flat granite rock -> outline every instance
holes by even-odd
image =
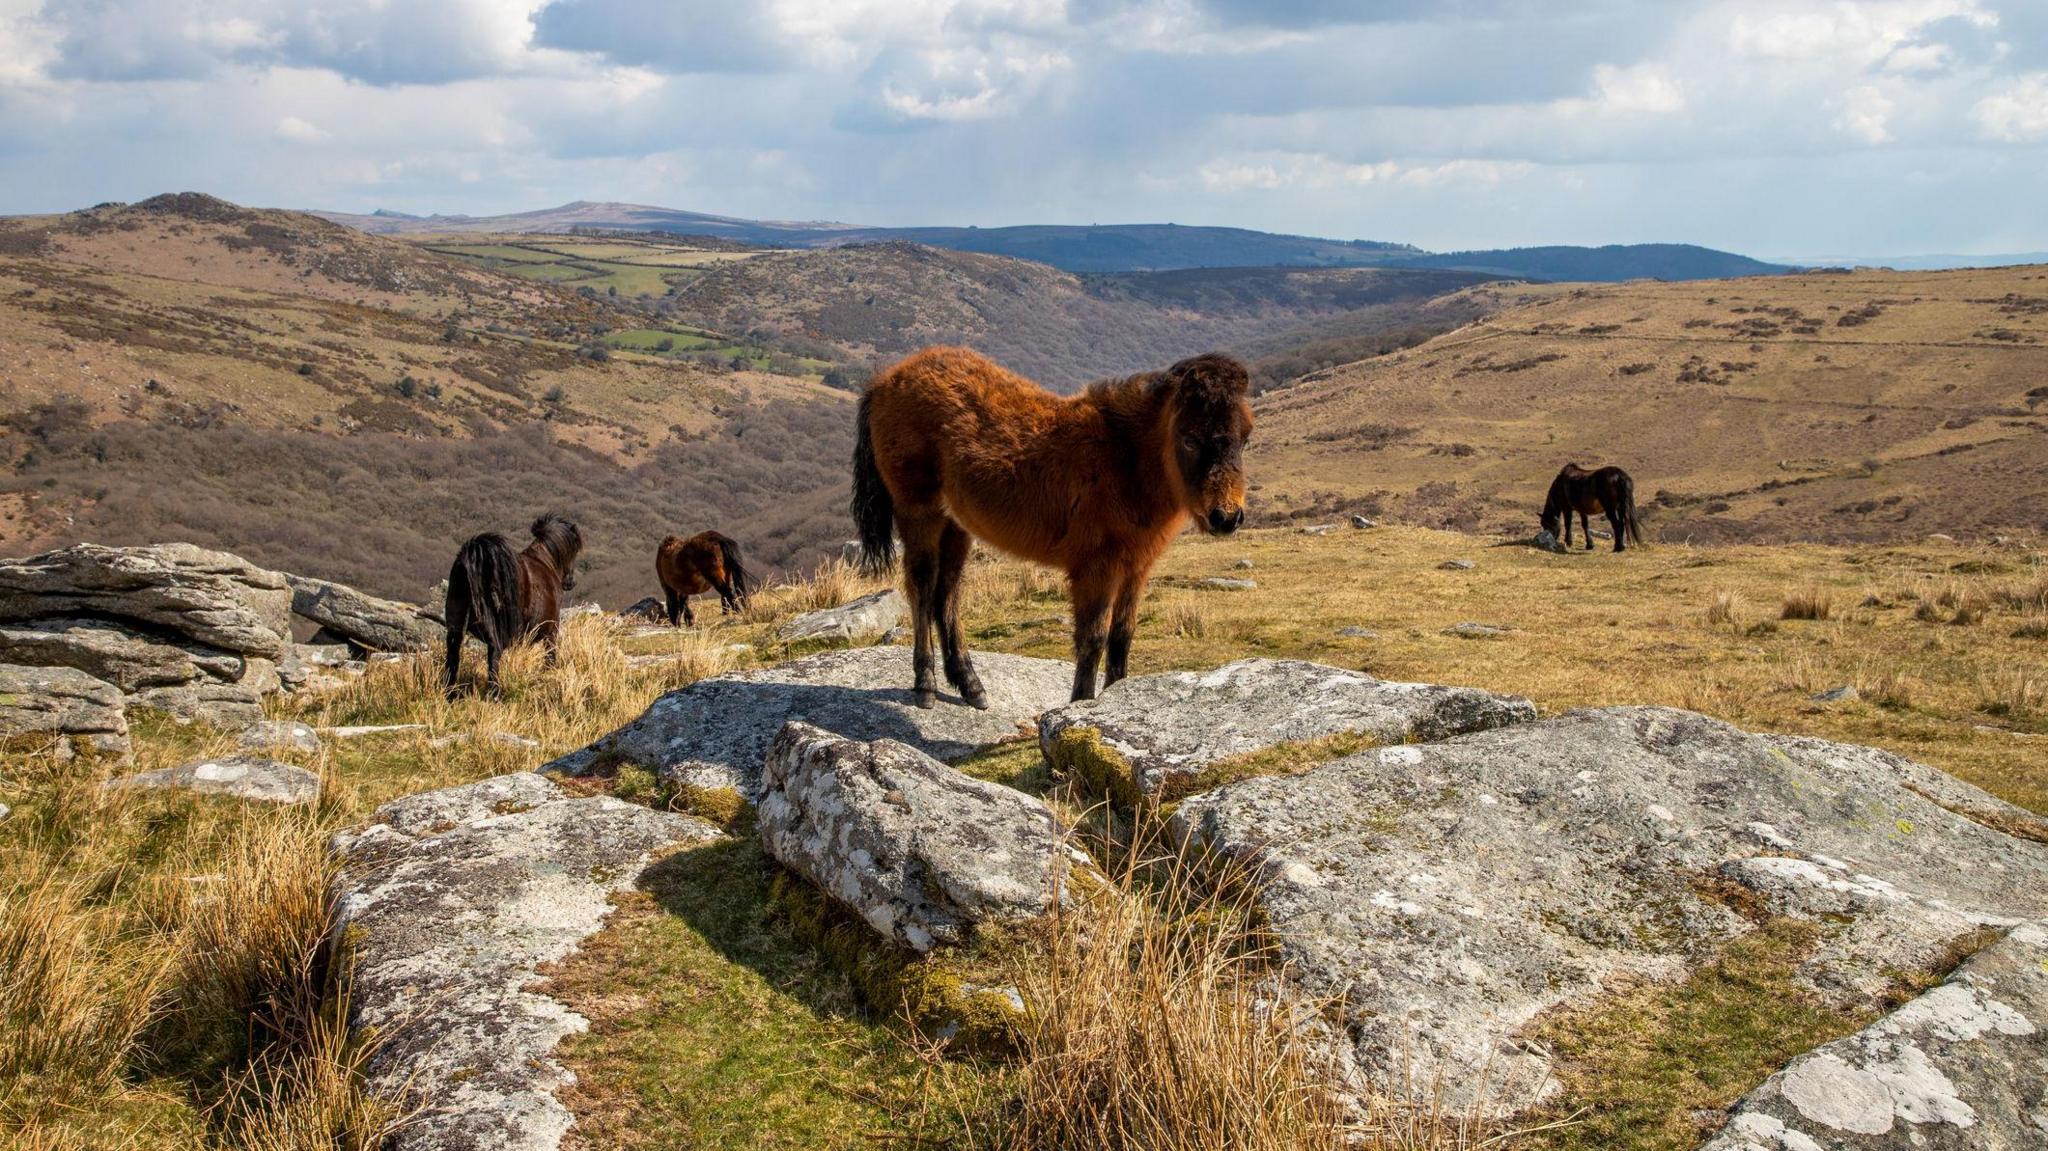
[[[1966,961],[1947,982],[1919,996],[1864,1030],[1799,1057],[1737,1103],[1726,1126],[1701,1151],[2010,1151],[2048,1146],[2048,920],[2022,924]]]
[[[202,794],[284,805],[301,805],[317,801],[320,791],[320,778],[309,770],[269,759],[253,757],[232,757],[197,761],[176,767],[139,773],[107,780],[106,787],[154,790],[184,790]]]
[[[393,801],[378,810],[369,826],[335,841],[342,860],[337,937],[349,942],[355,961],[350,1027],[374,1032],[378,1042],[365,1076],[373,1094],[423,1109],[385,1143],[391,1151],[554,1151],[574,1120],[553,1093],[574,1078],[552,1055],[560,1039],[585,1029],[588,1022],[555,1000],[530,989],[541,966],[563,959],[603,926],[613,894],[631,887],[656,852],[720,839],[719,831],[699,819],[647,809],[608,797],[573,798],[539,775],[523,773]]]
[[[779,629],[778,637],[786,642],[825,640],[852,641],[881,635],[904,620],[910,611],[902,593],[892,588],[858,598],[842,605],[801,614],[789,620]]]
[[[635,764],[655,771],[662,779],[707,788],[732,788],[752,802],[762,794],[762,763],[771,743],[786,722],[799,720],[851,739],[893,739],[944,761],[956,760],[1018,734],[1045,710],[1068,701],[1074,669],[1067,662],[980,652],[973,659],[989,697],[986,711],[968,706],[947,690],[933,709],[918,708],[912,692],[911,652],[903,647],[880,646],[824,652],[774,667],[708,678],[662,696],[637,720],[581,750],[543,765],[542,771],[581,776],[606,763]]]
[[[81,751],[126,760],[131,750],[123,696],[118,688],[75,668],[0,664],[0,748],[32,750],[48,745],[60,758],[68,758]]]
[[[1056,819],[1043,803],[1014,789],[970,777],[906,745],[889,740],[866,742],[844,738],[807,724],[791,722],[776,737],[765,761],[765,792],[758,804],[758,828],[767,853],[847,907],[881,935],[925,953],[938,944],[960,944],[983,923],[1028,921],[1052,911],[1060,897],[1067,858]]]
[[[403,652],[428,649],[445,640],[445,626],[417,606],[372,596],[341,583],[304,576],[285,574],[291,590],[291,608],[295,614],[322,626],[326,630],[370,651]]]
[[[1208,672],[1172,672],[1125,679],[1105,690],[1097,700],[1075,702],[1048,712],[1039,719],[1040,742],[1049,762],[1079,771],[1126,803],[1142,796],[1165,802],[1184,794],[1212,764],[1282,744],[1358,732],[1382,743],[1426,741],[1535,720],[1537,711],[1528,700],[1472,688],[1383,681],[1363,673],[1302,661],[1258,658],[1235,662]]]
[[[1171,817],[1177,834],[1251,866],[1266,879],[1259,900],[1296,979],[1312,998],[1337,1003],[1361,1083],[1396,1092],[1441,1081],[1448,1110],[1470,1107],[1483,1086],[1489,1111],[1512,1115],[1550,1092],[1550,1054],[1518,1033],[1542,1012],[1583,1007],[1619,979],[1681,979],[1752,925],[1711,891],[1719,884],[1748,889],[1736,902],[1831,927],[1796,978],[1836,1003],[1875,1006],[1901,973],[1937,971],[1958,943],[1984,929],[2048,916],[2048,823],[1931,768],[1869,748],[1754,734],[1694,713],[1658,708],[1614,708],[1348,757],[1295,776],[1249,779],[1185,800]]]
[[[286,654],[291,644],[291,593],[282,574],[260,568],[237,556],[178,543],[125,548],[80,544],[22,559],[0,560],[0,622],[83,615],[141,622],[213,648],[275,660]]]

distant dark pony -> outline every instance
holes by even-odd
[[[919,706],[935,703],[930,636],[938,632],[946,678],[971,706],[986,707],[986,694],[966,651],[959,613],[961,575],[975,537],[1013,555],[1066,570],[1073,609],[1076,667],[1072,699],[1092,698],[1106,647],[1105,687],[1125,677],[1140,599],[1154,562],[1190,519],[1212,534],[1229,534],[1243,522],[1245,493],[1242,453],[1252,428],[1246,368],[1226,355],[1201,355],[1161,370],[1096,384],[1079,395],[1061,398],[965,349],[932,347],[876,375],[859,404],[852,510],[867,563],[878,568],[893,562],[892,528],[902,540],[914,635],[914,685]]]
[[[720,594],[722,613],[740,612],[748,602],[750,577],[743,563],[738,543],[717,531],[706,531],[686,539],[670,535],[658,546],[655,571],[666,598],[667,617],[671,626],[695,624],[688,602],[689,596],[715,590]]]
[[[1620,467],[1608,466],[1590,471],[1568,463],[1551,484],[1540,518],[1544,529],[1561,538],[1567,549],[1572,545],[1571,520],[1575,511],[1585,532],[1585,548],[1592,551],[1595,545],[1587,517],[1591,513],[1603,513],[1611,526],[1615,553],[1625,551],[1625,540],[1640,544],[1642,540],[1634,501],[1632,479]]]
[[[493,532],[477,535],[462,545],[448,577],[445,615],[447,639],[444,685],[451,699],[455,697],[464,634],[473,636],[485,645],[487,658],[486,692],[495,696],[499,691],[499,665],[505,648],[536,638],[546,646],[546,662],[553,664],[557,652],[561,593],[574,589],[574,567],[583,544],[577,527],[562,515],[550,513],[534,521],[530,529],[534,541],[516,555],[503,535]]]

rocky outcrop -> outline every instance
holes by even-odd
[[[1702,1151],[1971,1151],[2048,1146],[2048,920],[2020,925],[1964,963],[1947,982],[1916,998],[1859,1033],[1824,1046],[1797,1059],[1739,1102],[1726,1126]]]
[[[361,647],[404,650],[425,646],[440,629],[421,609],[377,599],[333,583],[268,571],[230,554],[179,544],[124,548],[82,544],[26,559],[0,561],[0,664],[77,669],[118,689],[125,709],[150,709],[232,730],[262,720],[262,699],[279,691],[339,687],[364,665],[325,657],[330,648],[292,643],[293,611]]]
[[[285,578],[291,590],[290,611],[321,626],[326,631],[368,651],[403,652],[428,649],[445,638],[446,627],[414,605],[378,598],[341,584],[311,577],[287,574]]]
[[[1799,980],[1827,997],[1868,1006],[1902,973],[1930,971],[1981,928],[2048,916],[2048,828],[2037,818],[1931,768],[1872,749],[1747,733],[1714,719],[1664,708],[1617,708],[1348,757],[1296,776],[1247,780],[1183,801],[1171,820],[1179,835],[1253,868],[1263,879],[1259,904],[1305,991],[1337,1005],[1358,1075],[1384,1089],[1442,1083],[1451,1111],[1471,1106],[1482,1086],[1491,1109],[1510,1113],[1538,1101],[1549,1079],[1547,1051],[1518,1037],[1521,1027],[1550,1009],[1587,1004],[1618,980],[1680,978],[1752,925],[1737,909],[1829,923],[1826,941],[1800,967]]]
[[[844,738],[807,724],[792,722],[781,729],[767,755],[756,821],[767,852],[792,871],[808,879],[884,936],[923,953],[940,944],[962,944],[982,923],[1026,921],[1048,913],[1062,896],[1067,858],[1058,825],[1046,805],[1011,788],[974,779],[908,746],[889,740],[866,742]]]
[[[281,574],[258,567],[234,555],[180,543],[121,548],[82,544],[23,559],[0,561],[0,623],[85,617],[129,621],[221,651],[276,660],[284,655],[290,643],[291,592]]]
[[[280,687],[276,660],[290,651],[290,594],[283,577],[232,555],[179,544],[119,549],[82,544],[26,559],[0,561],[0,661],[30,666],[75,668],[116,687],[123,695],[122,707],[158,710],[222,727],[238,727],[261,718],[261,698]]]
[[[630,764],[654,770],[662,779],[707,788],[732,788],[751,801],[762,793],[761,766],[772,740],[787,721],[798,720],[854,740],[894,739],[941,760],[955,760],[1014,735],[1043,711],[1068,700],[1073,672],[1071,663],[991,653],[976,653],[975,664],[988,694],[988,709],[976,709],[945,693],[930,710],[915,706],[909,649],[883,645],[824,652],[777,666],[705,679],[660,697],[639,719],[583,749],[549,763],[542,770],[579,775],[611,765]]]
[[[1366,674],[1308,662],[1262,658],[1239,661],[1208,672],[1174,672],[1125,679],[1103,691],[1099,699],[1073,703],[1045,713],[1037,728],[1048,761],[1127,803],[1143,797],[1164,801],[1184,795],[1216,763],[1283,744],[1346,734],[1363,735],[1383,744],[1435,739],[1535,720],[1536,710],[1528,700],[1470,688],[1383,681]]]
[[[0,749],[33,751],[48,748],[62,759],[85,753],[126,759],[130,753],[128,729],[119,689],[74,668],[26,666],[0,663]]]
[[[336,838],[343,865],[337,937],[353,948],[352,1027],[379,1039],[365,1076],[373,1092],[423,1108],[389,1140],[396,1151],[553,1151],[573,1120],[553,1093],[573,1077],[552,1055],[557,1042],[588,1024],[561,1003],[531,989],[540,966],[563,959],[604,924],[612,895],[633,885],[652,855],[717,839],[721,833],[698,819],[654,811],[606,797],[572,798],[539,775],[518,774],[398,800],[379,809],[366,829]]]
[[[317,801],[320,791],[320,778],[309,770],[268,759],[251,757],[232,757],[197,761],[177,767],[139,773],[109,780],[105,786],[111,789],[174,790],[282,805],[301,805]]]
[[[881,635],[902,621],[908,613],[907,602],[900,592],[892,588],[864,596],[835,607],[801,614],[787,621],[779,630],[778,637],[786,642],[842,640],[852,641]]]

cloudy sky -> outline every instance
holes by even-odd
[[[45,211],[190,188],[267,206],[492,213],[587,199],[623,200],[747,216],[888,224],[1171,221],[1415,242],[1432,248],[1680,240],[1775,256],[2048,250],[2048,0],[354,0],[0,0],[0,211]]]

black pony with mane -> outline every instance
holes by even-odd
[[[1559,473],[1550,487],[1540,518],[1543,529],[1560,538],[1567,549],[1572,545],[1571,520],[1575,511],[1585,532],[1585,548],[1592,551],[1595,546],[1587,516],[1595,512],[1604,514],[1611,526],[1615,553],[1625,551],[1625,541],[1642,543],[1634,501],[1632,480],[1622,468],[1609,466],[1589,471],[1569,462]]]
[[[448,634],[443,683],[451,699],[455,697],[464,635],[471,635],[485,645],[487,658],[486,693],[499,694],[499,665],[505,648],[537,638],[545,645],[548,664],[556,659],[562,593],[574,589],[574,567],[583,546],[576,524],[557,513],[547,513],[531,524],[532,543],[516,554],[502,533],[481,533],[463,544],[449,573],[444,617]]]

